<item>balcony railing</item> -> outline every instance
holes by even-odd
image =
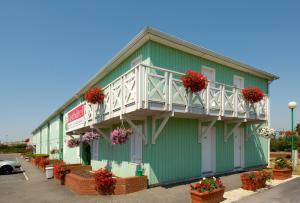
[[[85,113],[82,126],[86,126],[102,122],[119,116],[128,113],[141,109],[167,111],[177,113],[186,113],[225,117],[261,120],[267,120],[268,116],[268,98],[266,95],[261,102],[250,104],[245,102],[241,93],[241,89],[232,86],[226,85],[216,82],[209,81],[207,89],[198,93],[187,93],[180,79],[185,74],[166,69],[147,65],[139,64],[122,75],[105,87],[103,89],[106,96],[102,105],[94,105],[84,102]]]

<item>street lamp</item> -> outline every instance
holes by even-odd
[[[291,151],[292,153],[293,169],[295,169],[296,163],[297,165],[298,154],[297,150],[294,150],[294,110],[297,106],[297,103],[293,101],[288,103],[288,108],[291,109],[291,124],[292,140],[292,144],[291,148],[292,147]]]

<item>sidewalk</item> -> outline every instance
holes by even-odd
[[[25,180],[16,184],[6,184],[4,188],[0,186],[0,200],[6,200],[6,202],[23,202],[34,203],[47,202],[52,203],[56,202],[71,203],[84,203],[110,202],[119,203],[130,202],[137,203],[141,202],[146,203],[161,203],[173,203],[192,202],[188,190],[188,184],[178,185],[171,187],[156,187],[146,190],[125,195],[101,196],[80,196],[72,192],[67,188],[60,185],[58,181],[51,179],[52,180],[47,180],[42,172],[30,163],[18,157],[29,179],[28,181]],[[226,191],[238,191],[240,187],[240,174],[233,174],[221,178],[226,186]],[[227,194],[231,194],[231,192],[225,194],[225,199]],[[229,202],[230,198],[226,201]]]

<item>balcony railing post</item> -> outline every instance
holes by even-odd
[[[121,114],[124,114],[125,110],[125,94],[124,90],[125,92],[125,86],[124,88],[125,84],[124,79],[125,76],[122,76],[121,79],[121,85],[120,83],[121,87],[120,86],[121,90],[120,88],[121,94]]]
[[[145,86],[144,90],[145,100],[145,108],[148,108],[148,95],[149,97],[148,88],[148,76],[149,78],[148,73],[148,68],[145,68],[144,72],[146,73],[144,73],[145,77],[145,81],[144,82]]]
[[[223,84],[221,87],[221,106],[220,115],[223,116],[224,116],[225,110],[225,101],[226,103],[225,98],[225,87]]]
[[[164,77],[165,83],[164,87],[165,101],[165,105],[164,110],[167,110],[168,109],[169,97],[169,85],[168,80],[169,82],[168,78],[168,74],[169,76],[168,72],[165,72]]]
[[[233,104],[234,116],[237,117],[238,115],[238,104],[239,106],[238,101],[238,92],[236,87],[234,87],[233,90],[234,97],[233,100]]]
[[[206,113],[209,114],[210,112],[210,90],[211,82],[208,82],[207,88],[206,101]]]
[[[134,71],[135,79],[134,78],[135,82],[135,86],[136,84],[135,91],[135,95],[136,105],[136,109],[140,109],[140,94],[139,87],[140,89],[139,85],[140,85],[139,79],[140,81],[139,73],[139,69],[141,65],[140,65],[136,67]]]
[[[109,84],[109,94],[108,92],[109,96],[109,118],[113,117],[112,116],[112,99],[113,101],[112,94],[112,87],[111,86],[113,85]]]
[[[172,81],[173,77],[173,75],[171,72],[169,75],[169,82],[168,80],[169,86],[169,111],[172,111],[173,107],[172,105],[173,101],[173,91],[172,93],[173,85],[173,79]]]

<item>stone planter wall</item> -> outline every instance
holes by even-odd
[[[72,191],[80,195],[93,195],[100,194],[97,190],[96,192],[94,178],[84,178],[78,175],[71,173],[70,173],[66,175],[65,180],[65,185]],[[114,192],[115,196],[116,195],[126,194],[142,190],[147,189],[148,185],[148,181],[147,176],[133,176],[135,177],[121,178],[116,178],[116,186]]]

